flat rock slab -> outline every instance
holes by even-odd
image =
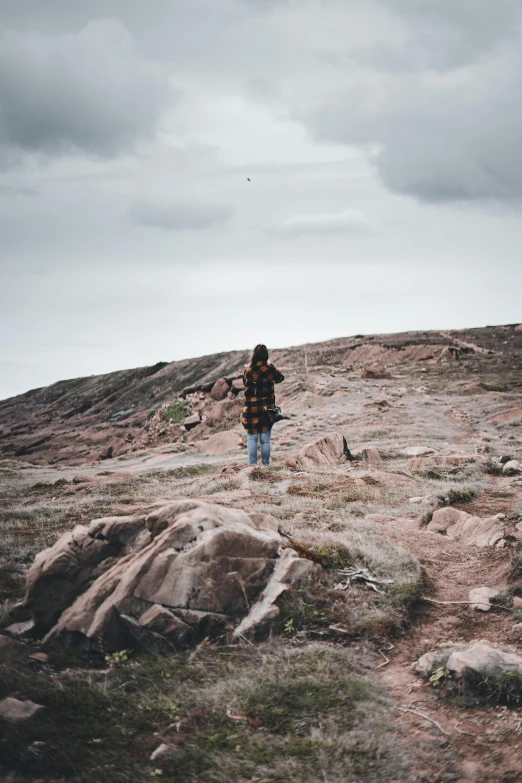
[[[408,466],[410,470],[415,470],[428,469],[433,467],[452,468],[467,464],[475,463],[484,464],[486,460],[482,455],[447,455],[433,454],[433,455],[422,457],[415,457],[409,461]]]
[[[46,708],[29,700],[22,701],[12,697],[8,697],[0,701],[0,717],[12,723],[23,723],[33,718]]]
[[[462,542],[466,544],[481,547],[494,546],[500,542],[506,535],[505,523],[497,517],[483,518],[471,515],[466,512],[450,507],[438,509],[433,513],[432,518],[426,529],[430,532],[445,534],[448,538]]]
[[[401,455],[408,457],[420,457],[429,455],[435,453],[435,450],[429,447],[419,446],[412,446],[404,448],[401,452]]]
[[[522,676],[522,656],[516,653],[505,651],[484,641],[480,641],[469,644],[450,646],[438,652],[430,652],[420,657],[416,665],[416,670],[427,676],[444,667],[458,677],[462,677],[468,670],[484,676],[491,675],[514,674]]]

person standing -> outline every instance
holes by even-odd
[[[242,413],[242,423],[247,432],[247,442],[249,465],[257,465],[258,457],[258,442],[260,442],[262,464],[267,467],[270,462],[270,451],[271,423],[265,414],[266,408],[275,408],[275,401],[274,384],[284,381],[284,375],[269,361],[268,350],[265,344],[258,344],[254,349],[249,363],[244,370],[243,381],[246,388],[245,393],[245,403]]]

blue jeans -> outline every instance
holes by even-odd
[[[268,466],[270,462],[270,443],[271,431],[267,432],[257,433],[247,433],[247,446],[249,462],[250,465],[257,465],[258,458],[257,454],[258,450],[258,438],[261,446],[261,457],[263,466]]]

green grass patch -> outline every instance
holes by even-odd
[[[56,670],[56,661],[36,674],[26,662],[20,662],[0,673],[0,695],[16,692],[20,698],[30,698],[47,707],[44,713],[26,724],[0,723],[3,736],[0,775],[16,770],[16,780],[25,783],[35,778],[69,779],[83,783],[140,783],[155,776],[173,783],[224,783],[230,781],[251,781],[271,783],[311,783],[321,779],[350,781],[403,780],[404,775],[387,714],[389,703],[381,687],[356,674],[357,661],[352,652],[317,646],[304,652],[272,644],[263,648],[225,647],[199,653],[197,657],[181,653],[158,658],[149,656],[124,662],[107,672],[74,668],[74,678]],[[173,758],[150,762],[150,753],[163,741],[172,748]],[[36,762],[25,750],[35,741],[45,743]]]
[[[187,415],[188,407],[187,403],[181,401],[177,401],[168,405],[165,411],[164,415],[167,421],[174,423],[180,423]]]
[[[448,500],[450,506],[458,503],[468,503],[473,501],[478,495],[477,489],[470,487],[463,487],[461,488],[452,488],[446,493],[438,496],[438,501],[440,506],[445,506]]]

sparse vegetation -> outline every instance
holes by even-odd
[[[472,487],[453,487],[447,492],[439,495],[438,498],[439,505],[443,506],[448,504],[453,505],[460,503],[469,503],[478,496],[478,492],[476,488]]]
[[[174,423],[178,423],[182,421],[187,416],[188,406],[187,402],[177,401],[170,404],[166,407],[164,415],[167,421]]]
[[[107,675],[91,667],[83,676],[80,668],[73,679],[58,671],[54,662],[37,679],[21,661],[0,674],[0,696],[15,691],[48,707],[39,720],[25,724],[4,724],[3,763],[16,766],[20,783],[32,778],[35,762],[23,752],[35,741],[45,743],[37,760],[39,778],[48,774],[84,782],[91,781],[140,783],[152,775],[173,782],[218,783],[240,780],[292,783],[296,780],[314,782],[323,774],[332,780],[403,780],[400,755],[392,751],[394,733],[387,718],[388,701],[379,687],[357,674],[357,659],[351,652],[323,647],[303,651],[291,650],[286,646],[271,644],[260,649],[238,646],[221,648],[197,655],[175,654],[162,659],[149,657],[123,662]],[[149,754],[163,741],[173,749],[173,757],[150,762]]]

